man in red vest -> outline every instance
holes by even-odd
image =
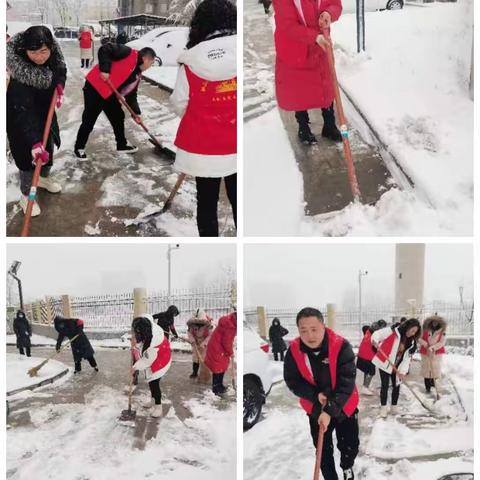
[[[324,325],[323,316],[318,309],[306,307],[297,314],[296,321],[300,336],[291,342],[284,361],[284,378],[287,386],[296,396],[300,397],[300,404],[307,413],[314,445],[316,447],[320,428],[324,430],[324,441],[321,462],[321,471],[325,480],[338,480],[334,458],[332,435],[335,429],[337,440],[337,446],[340,452],[340,465],[343,471],[344,480],[354,480],[353,465],[359,449],[358,407],[359,397],[355,382],[356,373],[355,356],[349,342]]]
[[[115,88],[123,95],[135,114],[134,120],[139,124],[141,112],[137,100],[137,92],[142,72],[151,67],[157,58],[154,50],[147,46],[139,51],[126,46],[107,43],[98,50],[98,64],[87,74],[84,89],[84,110],[74,149],[76,157],[86,159],[85,147],[99,115],[103,111],[111,124],[114,132],[118,152],[132,154],[137,152],[138,148],[127,143],[124,125],[125,116],[120,104],[106,80],[109,79]]]

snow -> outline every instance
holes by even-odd
[[[105,386],[99,386],[86,397],[85,403],[49,404],[30,410],[32,426],[15,428],[8,431],[7,464],[11,480],[26,480],[38,476],[38,471],[47,472],[50,480],[103,478],[120,480],[143,479],[176,479],[195,478],[199,480],[209,480],[219,478],[235,479],[236,465],[235,418],[236,408],[234,404],[224,408],[219,408],[221,400],[206,393],[202,400],[191,400],[185,405],[193,411],[193,416],[183,422],[175,416],[173,407],[161,421],[157,436],[147,441],[143,449],[135,449],[134,429],[119,425],[116,420],[120,412],[126,408],[126,397]]]
[[[35,334],[33,334],[30,338],[32,346],[41,345],[50,345],[55,346],[57,341],[51,338]],[[12,334],[8,334],[7,336],[6,334],[6,343],[16,345],[16,335]]]
[[[145,78],[152,80],[165,87],[169,89],[173,90],[175,86],[178,71],[178,67],[172,66],[161,66],[159,67],[152,67],[146,71],[143,75]]]
[[[7,353],[6,369],[7,375],[7,392],[11,392],[23,388],[28,388],[48,379],[52,378],[68,369],[68,366],[55,360],[51,360],[39,370],[37,376],[31,377],[27,374],[28,370],[39,365],[45,359],[38,357],[28,357],[21,355]]]
[[[473,103],[469,97],[469,80],[472,42],[472,0],[461,0],[455,3],[434,3],[425,8],[407,7],[400,11],[371,12],[366,14],[367,54],[356,55],[355,15],[344,14],[333,27],[338,76],[343,87],[415,184],[415,188],[391,189],[374,205],[351,204],[339,212],[311,217],[303,215],[303,181],[279,113],[275,110],[244,124],[245,182],[249,191],[245,198],[245,235],[360,236],[460,236],[473,234]],[[345,101],[347,120],[371,142],[360,121]]]

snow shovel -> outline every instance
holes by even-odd
[[[408,388],[413,395],[425,409],[431,413],[435,416],[440,417],[444,417],[444,415],[439,415],[439,413],[431,406],[427,404],[409,384],[404,378],[402,383]],[[379,346],[376,346],[377,350],[385,357],[389,365],[392,369],[394,373],[398,375],[398,370],[394,364],[390,360],[388,356],[383,352]]]
[[[432,356],[428,354],[430,367],[430,372],[433,383],[433,388],[435,389],[436,399],[435,401],[437,401],[441,398],[440,397],[437,386],[437,382],[433,375],[433,369]]]
[[[134,422],[136,418],[136,411],[132,409],[132,394],[133,380],[133,376],[131,373],[129,382],[128,403],[128,409],[122,411],[118,418],[118,422],[126,425],[127,426],[131,426]]]
[[[177,180],[162,208],[154,211],[147,214],[141,215],[132,221],[129,222],[128,225],[137,225],[147,223],[153,221],[157,217],[163,214],[169,210],[174,199],[177,193],[180,188],[186,177],[186,174],[180,173],[178,176]]]
[[[334,54],[329,29],[323,29],[323,35],[328,41],[328,46],[326,50],[330,71],[335,92],[335,102],[339,120],[345,158],[351,191],[355,202],[361,202],[361,197],[351,150],[349,139],[349,132],[344,113],[336,72]]]
[[[150,137],[149,140],[155,147],[156,151],[159,155],[163,154],[169,158],[174,160],[176,155],[175,152],[168,148],[163,146],[154,135],[150,133],[150,132],[145,125],[141,119],[139,124],[147,134]],[[130,114],[135,120],[138,116],[132,109],[125,99],[118,91],[111,82],[110,79],[105,80],[114,93],[120,103],[127,109]]]
[[[22,237],[27,237],[29,233],[30,224],[33,207],[36,199],[38,185],[42,166],[43,166],[41,160],[36,162],[30,190],[28,197],[27,209],[26,210],[23,222],[21,234]],[[57,92],[55,88],[53,93],[48,112],[46,122],[44,128],[42,141],[45,148],[47,148],[48,140],[49,137],[57,100]]]
[[[321,425],[320,427],[319,425],[319,431],[317,443],[316,454],[316,458],[314,470],[314,475],[313,479],[315,480],[319,480],[320,478],[320,471],[321,461],[323,449],[324,434],[324,430]]]
[[[192,347],[195,351],[200,363],[200,369],[198,379],[198,383],[206,384],[210,383],[211,379],[210,370],[206,365],[202,356],[201,355],[196,342],[190,342],[190,340],[184,337],[178,337],[178,338],[192,345]]]
[[[46,359],[42,361],[39,365],[28,370],[27,374],[31,377],[37,376],[38,372],[48,361],[52,359],[60,353],[64,348],[72,343],[80,334],[75,335],[70,341],[61,346],[60,349]]]

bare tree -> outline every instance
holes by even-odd
[[[56,12],[60,20],[61,26],[65,27],[69,21],[71,17],[71,7],[68,0],[53,0],[53,3],[55,7]]]
[[[85,1],[83,0],[70,0],[71,8],[72,13],[76,23],[76,27],[80,25],[81,16],[85,6]]]

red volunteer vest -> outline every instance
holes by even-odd
[[[435,355],[439,355],[447,353],[446,352],[445,347],[441,347],[441,348],[435,351]],[[425,330],[422,335],[422,339],[426,342],[428,343],[428,330]],[[420,350],[420,354],[425,355],[427,354],[427,348],[426,348],[423,346],[421,346]],[[440,336],[437,341],[439,341],[441,337],[442,336]],[[434,334],[437,335],[439,334]]]
[[[332,390],[335,390],[337,373],[337,361],[340,350],[345,339],[338,335],[328,328],[325,329],[328,334],[328,356],[330,373],[332,385]],[[300,350],[300,338],[297,338],[290,343],[290,350],[294,360],[303,378],[311,384],[315,385],[313,374],[306,362],[307,355]],[[355,385],[352,393],[342,410],[349,418],[355,411],[359,402],[358,390]],[[313,408],[313,403],[301,397],[299,402],[302,408],[310,415]]]
[[[157,351],[157,356],[155,360],[150,367],[153,374],[166,366],[171,359],[171,353],[170,344],[167,338],[165,337],[162,343],[156,347]]]
[[[115,87],[117,89],[124,83],[134,70],[136,68],[138,55],[138,51],[132,49],[131,53],[124,59],[112,62],[112,65],[109,79]],[[97,63],[90,71],[87,75],[86,78],[89,82],[102,97],[104,100],[114,94],[108,84],[101,78],[99,65]]]
[[[364,336],[359,346],[358,355],[358,357],[368,361],[370,361],[374,358],[375,354],[372,347],[371,340],[371,335],[372,335],[370,331],[367,331]]]
[[[92,47],[92,36],[91,32],[87,31],[85,31],[81,33],[80,38],[80,48],[84,49],[88,49]]]
[[[237,100],[237,77],[223,81],[208,81],[196,75],[185,64],[185,70],[189,86],[189,99],[187,108],[180,122],[175,141],[176,147],[191,153],[207,155],[224,155],[235,154],[237,150],[236,133],[237,125],[236,120]]]
[[[398,337],[397,336],[396,331],[392,331],[392,334],[387,337],[379,346],[378,352],[374,355],[382,362],[386,362],[389,357],[392,351],[394,343]]]

